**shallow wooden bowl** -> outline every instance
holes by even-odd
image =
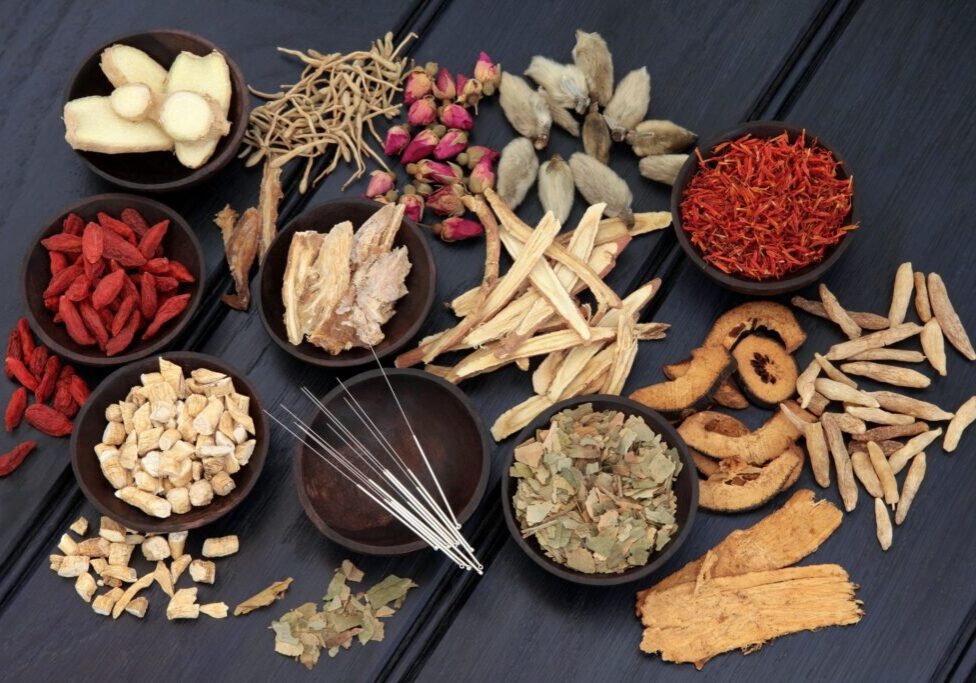
[[[698,248],[693,245],[682,226],[681,203],[685,188],[698,170],[699,164],[696,152],[692,151],[679,173],[673,186],[671,197],[671,208],[674,230],[679,244],[688,257],[705,275],[725,288],[738,293],[755,296],[773,296],[797,290],[820,281],[824,275],[843,255],[856,233],[846,235],[839,243],[828,249],[821,261],[790,273],[780,279],[755,280],[724,272],[704,260]],[[718,143],[737,139],[747,134],[761,138],[772,138],[786,132],[792,142],[805,130],[808,139],[816,139],[819,145],[829,150],[840,164],[838,168],[839,177],[846,179],[852,175],[847,165],[836,151],[808,129],[780,121],[766,120],[745,123],[729,131],[699,142],[697,149],[705,160],[714,155],[712,151]],[[851,199],[851,210],[846,219],[847,224],[858,222],[858,202],[856,191]]]
[[[674,487],[677,500],[676,520],[678,524],[678,532],[662,550],[651,554],[646,565],[632,568],[618,574],[588,574],[577,571],[546,557],[534,537],[523,538],[519,523],[515,516],[513,502],[518,480],[507,473],[500,484],[503,512],[510,534],[518,546],[538,565],[553,575],[575,583],[594,586],[611,586],[644,579],[662,567],[679,549],[688,538],[694,523],[698,506],[698,479],[696,470],[684,441],[670,423],[659,413],[625,397],[595,394],[567,399],[554,405],[542,413],[514,439],[506,457],[506,473],[510,471],[514,458],[515,447],[534,437],[536,430],[548,427],[554,415],[564,410],[575,408],[582,404],[591,403],[596,411],[614,410],[641,417],[654,432],[661,435],[666,444],[677,449],[682,466]]]
[[[65,92],[64,102],[81,97],[96,95],[109,95],[114,89],[99,67],[101,51],[114,44],[125,44],[142,50],[167,69],[179,53],[184,51],[203,56],[215,50],[221,53],[228,64],[232,89],[232,95],[227,118],[231,125],[230,133],[222,137],[210,159],[198,169],[191,169],[182,165],[172,152],[160,152],[125,154],[107,154],[75,150],[77,154],[92,171],[106,180],[129,190],[144,192],[168,192],[185,189],[200,184],[215,175],[235,157],[246,130],[249,112],[249,96],[244,75],[228,54],[203,37],[181,30],[164,29],[123,36],[100,45],[84,60],[72,78]]]
[[[284,306],[281,295],[282,284],[292,237],[296,231],[312,230],[326,232],[338,223],[349,220],[357,230],[381,205],[370,200],[344,199],[330,201],[305,211],[287,224],[278,234],[269,249],[258,276],[260,290],[257,299],[260,316],[269,335],[285,351],[304,362],[322,367],[347,368],[372,363],[374,359],[369,349],[355,348],[334,355],[306,341],[296,346],[288,341],[284,321]],[[380,359],[401,350],[417,333],[427,317],[433,304],[436,287],[435,262],[424,232],[412,220],[404,219],[393,246],[407,246],[411,268],[406,280],[407,294],[396,303],[394,316],[383,326],[384,340],[374,348]]]
[[[255,424],[256,447],[246,466],[232,476],[236,486],[228,496],[214,496],[211,504],[163,519],[150,516],[115,497],[114,490],[102,473],[93,447],[100,441],[106,425],[105,412],[108,405],[124,399],[131,387],[140,383],[140,374],[158,371],[158,360],[156,356],[135,362],[117,370],[99,383],[75,419],[70,443],[71,463],[77,481],[84,495],[99,512],[130,528],[144,532],[165,533],[197,528],[212,522],[226,514],[240,503],[254,487],[266,461],[270,438],[266,417],[255,389],[243,373],[215,357],[198,353],[178,351],[159,355],[185,368],[187,376],[191,370],[202,367],[225,373],[232,378],[237,392],[250,397],[250,414]]]
[[[411,369],[393,369],[386,372],[459,522],[463,523],[472,515],[483,495],[489,475],[489,442],[485,427],[467,398],[457,387],[429,373]],[[409,553],[428,546],[408,529],[362,493],[305,445],[299,443],[295,460],[295,476],[299,497],[308,517],[327,538],[356,552],[379,555],[393,555]],[[345,382],[351,393],[383,433],[392,446],[436,499],[437,493],[381,372],[374,370],[359,374]],[[344,402],[345,392],[338,386],[321,400],[383,463],[391,462]],[[329,431],[324,415],[316,410],[307,424],[345,455],[350,456],[351,450]]]
[[[78,364],[103,367],[119,366],[156,353],[170,344],[185,328],[199,306],[202,297],[204,256],[196,235],[187,222],[174,210],[159,202],[147,198],[125,194],[104,194],[89,197],[67,207],[56,215],[38,235],[24,261],[21,279],[26,312],[32,328],[46,345],[62,357]],[[40,240],[61,231],[63,218],[70,213],[77,213],[86,221],[96,221],[98,212],[103,211],[117,218],[124,208],[133,208],[139,211],[150,225],[165,219],[170,221],[162,246],[167,257],[181,262],[195,278],[195,282],[181,285],[177,293],[191,293],[190,303],[182,314],[164,325],[156,336],[146,341],[139,340],[138,335],[129,348],[119,355],[108,357],[95,346],[81,346],[70,338],[62,324],[54,322],[54,313],[44,307],[43,292],[51,277],[48,253]]]

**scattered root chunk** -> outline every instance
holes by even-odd
[[[969,360],[976,360],[976,352],[963,325],[950,300],[944,283],[940,275],[936,273],[929,273],[927,282],[931,306],[934,315],[947,339],[961,354]]]
[[[892,541],[892,528],[891,521],[888,510],[884,502],[879,498],[874,498],[874,509],[876,525],[876,534],[880,545],[883,551],[887,551],[891,547]]]
[[[914,458],[906,476],[900,496],[898,505],[896,510],[895,521],[897,525],[901,525],[906,518],[912,503],[920,487],[925,475],[926,469],[926,457],[925,453],[921,453]]]
[[[946,452],[953,452],[957,447],[963,433],[966,428],[976,420],[976,396],[973,396],[963,403],[957,411],[954,417],[950,421],[947,427],[943,447]]]
[[[239,551],[239,543],[237,535],[229,535],[229,536],[205,539],[201,553],[205,557],[222,557],[234,554]]]

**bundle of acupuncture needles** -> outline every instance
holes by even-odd
[[[419,476],[409,466],[343,382],[337,379],[344,393],[343,400],[356,419],[352,425],[344,423],[306,387],[302,388],[303,393],[325,417],[329,434],[318,433],[285,406],[281,406],[292,422],[291,426],[269,413],[271,418],[352,485],[409,529],[431,547],[445,554],[461,568],[482,574],[483,568],[470,545],[461,533],[461,526],[452,510],[428,457],[412,426],[387,374],[377,358],[376,362],[424,467]],[[428,480],[429,486],[422,483],[421,479]]]

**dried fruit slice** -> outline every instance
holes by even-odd
[[[800,437],[801,431],[781,412],[777,412],[760,428],[746,435],[733,437],[723,435],[708,428],[714,414],[705,412],[692,415],[683,421],[678,430],[688,446],[708,456],[719,458],[736,458],[750,464],[760,465],[772,460],[781,454]]]
[[[704,345],[719,344],[731,349],[743,335],[761,328],[774,333],[781,339],[787,351],[792,353],[804,343],[807,336],[788,307],[770,301],[756,301],[746,303],[731,309],[723,314],[717,319],[705,340]]]
[[[634,392],[630,397],[660,412],[669,418],[680,418],[707,407],[716,388],[728,377],[735,367],[735,362],[728,350],[721,346],[713,345],[698,348],[693,351],[690,365],[687,373],[680,378],[648,386]]]
[[[756,334],[744,338],[733,349],[732,354],[737,363],[736,378],[746,396],[760,406],[770,408],[791,397],[794,393],[799,372],[794,358],[778,341]]]
[[[748,407],[748,400],[739,390],[732,378],[728,377],[717,387],[712,397],[715,403],[723,407],[739,410]],[[690,365],[690,358],[671,364],[662,365],[662,371],[668,379],[676,379],[686,374]]]
[[[744,436],[750,431],[746,425],[733,416],[711,411],[703,411],[702,415],[708,415],[707,429],[728,436]],[[720,461],[704,455],[692,449],[688,449],[693,461],[700,474],[707,478],[719,472]]]
[[[719,471],[699,484],[699,505],[704,509],[722,513],[737,513],[755,509],[765,504],[795,481],[803,462],[802,451],[793,444],[781,454],[763,467],[751,465],[735,458],[724,459],[719,465]]]

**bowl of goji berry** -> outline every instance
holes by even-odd
[[[89,197],[64,209],[42,230],[24,262],[22,277],[27,314],[32,326],[45,345],[73,363],[105,367],[122,365],[164,350],[186,327],[199,305],[204,257],[196,236],[184,219],[170,208],[154,200],[126,194],[106,194]]]

